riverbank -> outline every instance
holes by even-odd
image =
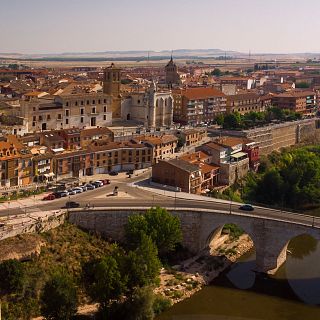
[[[244,254],[254,247],[251,239],[247,234],[243,234],[235,238],[227,234],[223,234],[216,242],[216,246],[200,253],[198,256],[193,257],[170,269],[162,269],[160,276],[160,285],[154,290],[156,294],[160,294],[170,300],[172,304],[180,302],[190,297],[210,283]]]

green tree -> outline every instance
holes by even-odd
[[[157,247],[160,256],[165,256],[169,252],[174,251],[178,243],[180,243],[182,239],[182,232],[179,218],[176,217],[171,214],[164,208],[157,207],[147,210],[145,214],[136,215],[130,216],[126,228],[126,234],[127,244],[134,249],[138,247],[141,242],[142,233],[143,234],[149,235]]]
[[[237,129],[241,127],[241,116],[238,112],[234,112],[229,114],[224,117],[223,128],[226,129]]]
[[[215,119],[216,123],[221,126],[223,126],[224,122],[224,116],[223,114],[219,114]]]
[[[211,72],[211,75],[215,76],[219,76],[218,77],[222,75],[222,73],[220,69],[216,68]]]
[[[0,286],[1,290],[5,292],[6,293],[17,293],[21,292],[25,284],[26,278],[25,274],[25,270],[22,263],[20,261],[16,260],[9,260],[2,262],[0,265]]]
[[[89,289],[89,293],[92,298],[100,303],[102,309],[106,309],[110,304],[112,300],[117,299],[125,292],[126,287],[121,275],[120,269],[118,264],[115,258],[111,256],[107,256],[96,262],[92,267],[93,282]]]
[[[159,274],[160,269],[161,265],[158,256],[158,252],[157,248],[149,236],[142,234],[140,246],[134,251],[129,251],[127,259],[127,267],[126,269],[128,277],[128,284],[129,288],[133,288],[133,287],[149,285],[154,283],[156,278]]]
[[[56,273],[45,285],[41,297],[41,312],[44,317],[48,320],[67,320],[72,318],[76,314],[77,308],[77,289],[75,285],[72,277],[66,274],[60,273]]]

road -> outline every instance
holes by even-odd
[[[80,207],[84,207],[88,204],[92,205],[96,208],[101,207],[115,207],[123,208],[146,207],[159,206],[169,208],[177,208],[218,210],[226,213],[239,214],[259,217],[263,218],[287,221],[293,223],[320,226],[320,219],[309,216],[295,214],[266,208],[258,207],[252,212],[245,212],[239,209],[239,204],[214,201],[208,201],[208,198],[204,197],[200,200],[190,199],[182,199],[178,197],[170,197],[158,194],[128,185],[127,180],[114,181],[109,185],[79,194],[51,201],[43,201],[33,206],[23,209],[18,208],[9,210],[10,215],[40,211],[57,210],[65,206],[66,201],[75,201],[79,203]],[[118,186],[119,196],[113,196],[114,186]],[[8,210],[1,210],[0,216],[4,216],[8,215]]]

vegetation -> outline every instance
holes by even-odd
[[[72,277],[64,273],[57,273],[46,283],[43,289],[41,297],[41,313],[46,319],[51,320],[67,320],[71,319],[76,314],[77,310],[77,289],[75,285],[74,281]]]
[[[159,283],[158,277],[161,265],[158,255],[158,248],[162,249],[163,254],[173,252],[181,240],[180,221],[162,208],[153,208],[144,214],[138,214],[130,218],[126,230],[127,239],[131,241],[124,248],[117,245],[111,245],[98,237],[82,231],[73,226],[68,224],[41,235],[39,238],[45,240],[46,244],[42,249],[40,256],[28,262],[19,262],[15,260],[10,260],[0,264],[0,274],[1,278],[0,287],[4,318],[9,320],[20,319],[29,319],[40,314],[49,320],[60,319],[64,320],[73,319],[80,303],[91,301],[99,303],[100,309],[97,315],[98,319],[152,319],[163,310],[169,306],[170,302],[153,294],[153,287]]]
[[[148,235],[155,244],[159,252],[159,256],[163,258],[170,252],[174,251],[177,246],[182,240],[182,234],[180,224],[180,220],[176,217],[172,215],[165,209],[158,207],[150,209],[144,214],[130,216],[126,228],[126,235],[127,245],[132,248],[137,248],[141,241],[143,233],[144,234]]]
[[[275,152],[263,161],[258,175],[248,175],[244,190],[244,197],[252,201],[264,204],[281,207],[286,207],[294,209],[307,209],[311,207],[320,207],[320,146],[309,146],[286,150],[281,153]]]
[[[228,233],[231,239],[234,240],[239,238],[244,232],[241,228],[234,224],[225,224],[223,228],[222,233]]]
[[[243,115],[237,112],[235,112],[225,115],[219,115],[216,119],[217,124],[221,125],[225,129],[235,130],[248,129],[253,127],[270,123],[274,121],[288,121],[301,119],[301,115],[292,111],[275,107],[270,107],[267,111],[263,112],[250,112]]]

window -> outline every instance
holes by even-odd
[[[65,122],[67,124],[69,124],[69,119],[66,119]]]
[[[107,120],[107,116],[105,115],[103,115],[103,120]]]
[[[36,111],[36,109],[37,108],[33,107],[33,111]]]
[[[80,114],[83,115],[84,113],[84,108],[81,108],[80,110]]]
[[[101,104],[101,100],[99,98],[98,103],[99,104]]]
[[[47,115],[47,120],[50,120],[51,118],[50,114]]]
[[[90,102],[89,101],[88,99],[86,102],[86,103],[88,106]]]
[[[104,106],[104,112],[107,112],[107,108],[108,107]]]
[[[81,105],[84,105],[84,101],[81,101]]]
[[[69,105],[69,103],[67,101],[66,104],[67,108]]]
[[[92,104],[95,104],[95,100],[94,101],[93,99]]]
[[[106,99],[105,100],[104,98],[103,103],[106,103]]]
[[[35,127],[35,122],[32,122],[32,126]]]
[[[65,116],[67,116],[68,118],[69,114],[69,110],[65,110]]]
[[[92,107],[92,113],[95,114],[96,112],[96,108],[94,107]]]
[[[75,106],[78,106],[78,101],[76,101],[75,104]]]
[[[61,120],[62,118],[62,114],[58,114],[58,120]]]
[[[81,117],[80,120],[81,123],[85,122],[84,121],[84,117]]]
[[[36,116],[33,116],[33,121],[36,121]]]

